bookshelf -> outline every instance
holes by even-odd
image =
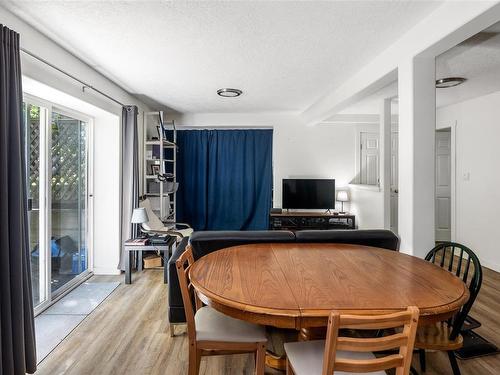
[[[144,147],[143,176],[144,195],[149,198],[153,209],[163,222],[167,222],[175,223],[176,219],[176,194],[178,186],[176,175],[177,149],[177,133],[174,121],[167,121],[164,111],[144,112],[144,138],[143,143]]]

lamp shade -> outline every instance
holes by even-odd
[[[346,191],[344,191],[340,190],[342,191],[337,191],[337,195],[336,200],[340,202],[348,202],[349,200],[348,192]]]
[[[142,208],[135,208],[133,211],[132,217],[131,219],[131,223],[138,224],[149,222],[149,218],[146,209],[141,207]]]

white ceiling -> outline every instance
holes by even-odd
[[[442,3],[438,1],[362,1],[242,2],[92,1],[24,1],[2,3],[10,10],[132,93],[152,99],[180,112],[225,112],[302,111],[326,93],[340,84]],[[222,87],[242,88],[244,95],[237,99],[218,98],[216,90]]]
[[[500,90],[500,22],[454,47],[437,57],[436,62],[436,78],[455,77],[463,77],[468,80],[464,83],[456,87],[445,89],[437,89],[437,93],[436,102],[438,107],[444,106],[491,93]]]

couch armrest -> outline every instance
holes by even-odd
[[[185,250],[189,242],[189,238],[183,238],[177,245],[174,251],[168,262],[168,301],[169,305],[168,307],[169,323],[185,323],[184,307],[177,273],[176,264],[177,260]]]

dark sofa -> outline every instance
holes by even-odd
[[[189,242],[191,246],[195,260],[214,251],[233,246],[260,243],[285,243],[289,242],[312,243],[346,243],[373,246],[395,251],[399,250],[399,239],[392,231],[386,230],[304,230],[295,232],[287,231],[199,231],[192,234],[190,238],[184,238],[176,247],[168,263],[168,300],[169,304],[168,311],[171,335],[173,335],[174,324],[185,323],[184,308],[178,280],[175,262],[184,251]]]

